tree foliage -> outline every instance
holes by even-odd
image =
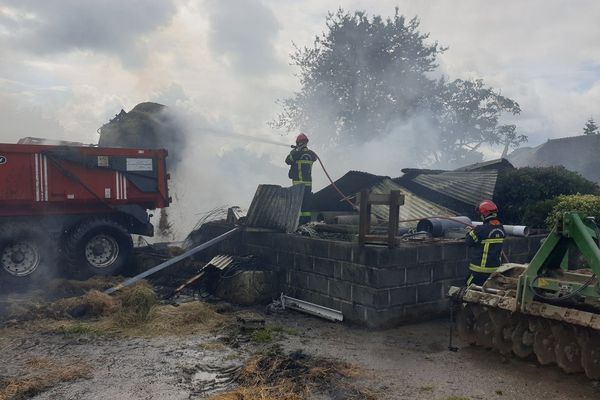
[[[599,129],[595,122],[591,117],[586,123],[584,127],[583,132],[585,135],[592,135],[597,134],[599,133]]]
[[[429,41],[429,35],[420,32],[418,18],[407,19],[396,11],[393,17],[385,19],[358,11],[351,13],[340,9],[335,13],[330,13],[326,20],[326,32],[316,37],[312,47],[296,48],[291,63],[299,68],[300,90],[292,97],[282,101],[282,113],[271,125],[289,130],[304,130],[332,143],[355,144],[398,133],[396,127],[409,122],[420,130],[414,134],[433,137],[430,142],[439,143],[438,148],[424,149],[426,157],[438,163],[480,160],[479,148],[484,144],[514,147],[526,140],[525,136],[517,134],[515,125],[501,125],[500,120],[502,113],[517,114],[521,111],[517,103],[484,84],[482,80],[458,80],[435,79],[431,77],[438,69],[437,57],[447,50],[436,42]]]
[[[548,215],[557,203],[557,197],[561,195],[588,194],[600,194],[600,189],[597,184],[582,177],[578,174],[561,167],[527,167],[518,169],[504,170],[499,174],[494,196],[499,208],[499,216],[504,223],[511,224],[523,224],[535,227],[545,227]]]
[[[567,195],[557,196],[556,203],[546,221],[548,227],[552,228],[557,221],[560,214],[571,211],[580,212],[587,217],[594,217],[597,223],[600,223],[600,196],[588,194],[589,195],[582,195],[579,194],[575,195]]]

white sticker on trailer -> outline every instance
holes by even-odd
[[[126,158],[126,171],[153,171],[153,163],[151,158]]]

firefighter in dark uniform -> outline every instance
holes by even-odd
[[[467,281],[467,285],[474,284],[481,286],[486,281],[490,274],[496,270],[502,263],[501,256],[505,233],[503,226],[497,216],[498,210],[497,206],[490,200],[484,200],[478,207],[483,223],[470,230],[466,236],[466,242],[470,248],[470,266],[469,264],[470,275]]]
[[[312,164],[318,159],[316,153],[306,148],[309,140],[303,132],[296,137],[296,145],[287,157],[285,161],[290,167],[288,175],[294,185],[299,185],[301,184],[305,186],[304,196],[301,210],[299,223],[302,225],[311,221],[312,214],[311,212],[312,186]]]

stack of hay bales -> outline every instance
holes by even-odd
[[[167,107],[161,104],[149,102],[137,104],[129,113],[123,110],[99,129],[100,136],[98,144],[102,147],[152,148],[164,148],[168,150],[170,163],[176,161],[185,144],[183,130],[174,113]]]

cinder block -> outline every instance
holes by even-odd
[[[417,252],[418,263],[422,263],[439,262],[441,261],[443,256],[442,251],[442,245],[434,244],[419,246]]]
[[[351,283],[345,282],[334,279],[329,281],[329,296],[348,301],[352,301],[351,294]]]
[[[358,247],[358,251],[353,254],[352,262],[356,264],[360,264],[368,266],[375,267],[380,265],[380,255],[384,253],[389,251],[389,249],[381,247],[371,246]]]
[[[410,287],[405,287],[389,289],[390,299],[390,306],[406,305],[411,304],[415,304],[417,300],[417,290],[416,286],[408,286]]]
[[[405,268],[367,268],[367,282],[366,280],[367,285],[376,288],[384,288],[395,287],[404,285],[406,272]]]
[[[281,233],[272,233],[272,244],[273,248],[282,251],[292,253],[293,249],[292,243],[293,243],[295,238],[294,236]]]
[[[436,283],[433,283],[425,285],[417,285],[417,304],[430,302],[435,301],[442,299],[445,296],[442,292],[443,285],[441,281]]]
[[[431,266],[427,264],[422,264],[424,265],[419,265],[414,267],[410,267],[406,268],[406,285],[410,285],[414,284],[431,282],[432,270]]]
[[[249,245],[254,245],[268,247],[273,247],[273,241],[274,235],[270,232],[251,232],[245,231],[245,238],[244,236],[245,242]]]
[[[365,306],[355,303],[349,302],[345,302],[341,301],[340,304],[342,313],[345,321],[362,325],[366,325],[367,319],[367,310]]]
[[[352,285],[351,293],[352,301],[364,305],[379,308],[389,305],[389,295],[388,290],[384,290],[376,289],[364,286],[356,285]]]
[[[416,264],[418,260],[418,247],[413,244],[403,244],[396,248],[390,251],[390,255],[389,266],[405,267]]]
[[[341,267],[341,278],[342,280],[360,284],[365,284],[367,280],[366,273],[367,269],[364,265],[347,263],[343,263]]]
[[[467,259],[467,247],[465,243],[447,243],[442,246],[442,258],[444,262],[451,261],[461,261]]]
[[[324,276],[315,274],[309,274],[308,285],[308,289],[321,293],[325,295],[329,295],[329,283],[328,279]]]
[[[503,249],[509,258],[515,255],[529,255],[529,238],[512,237],[505,240],[503,247]]]
[[[447,260],[445,259],[440,262],[432,264],[432,277],[433,282],[442,280],[447,279],[451,279],[456,278],[457,261]]]
[[[330,241],[326,240],[310,238],[306,243],[308,246],[308,253],[305,253],[311,255],[315,257],[325,258],[329,258],[329,251]]]
[[[304,255],[316,257],[328,258],[328,251],[329,245],[328,241],[299,236],[289,236],[294,239],[291,246],[294,253],[302,254]]]
[[[318,274],[324,275],[333,278],[335,275],[335,269],[336,265],[340,265],[341,261],[335,261],[327,259],[315,258],[313,266],[313,271]]]
[[[262,246],[248,244],[247,247],[248,253],[259,257],[262,264],[277,264],[277,253],[270,248]]]
[[[300,254],[295,254],[294,257],[294,267],[296,270],[308,272],[313,272],[314,268],[314,258],[312,257]]]
[[[305,289],[309,289],[310,288],[308,278],[309,275],[307,273],[298,271],[290,271],[289,280],[289,284],[290,286],[297,287]]]
[[[355,251],[355,248],[358,248],[357,244],[347,242],[337,241],[329,241],[329,253],[328,257],[331,259],[336,260],[348,262],[352,261],[353,252]]]
[[[285,269],[290,269],[290,270],[295,268],[294,261],[294,255],[291,253],[283,251],[277,251],[277,263],[280,268]]]

